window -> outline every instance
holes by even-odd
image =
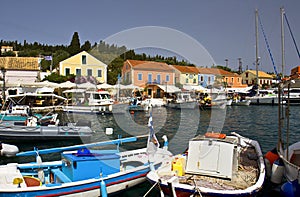
[[[248,72],[245,73],[246,77],[247,79],[248,77]]]
[[[100,68],[97,72],[97,77],[102,77],[102,70]]]
[[[86,55],[82,55],[82,64],[86,64]]]
[[[231,82],[233,83],[234,82],[234,78],[231,78]]]
[[[76,76],[81,76],[81,69],[77,68],[76,71]]]
[[[186,83],[189,83],[189,78],[186,78]]]
[[[156,80],[159,85],[161,82],[161,75],[159,74],[157,74],[157,76]]]
[[[200,78],[201,83],[202,82],[204,81],[204,77],[202,75]]]
[[[65,74],[66,76],[70,75],[70,68],[65,68]]]
[[[148,75],[148,83],[152,83],[152,74],[150,72]]]
[[[170,75],[166,75],[166,82],[169,82],[170,80]]]
[[[142,81],[142,73],[138,73],[138,80],[141,81]]]
[[[240,78],[237,78],[237,82],[239,83],[240,82]]]
[[[87,76],[92,76],[92,69],[87,69]]]

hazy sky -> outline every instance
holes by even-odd
[[[200,0],[190,1],[168,0],[154,0],[148,1],[138,0],[134,1],[92,0],[59,0],[43,1],[39,0],[11,1],[2,0],[0,15],[0,39],[8,41],[18,40],[21,44],[25,40],[32,43],[37,42],[52,45],[69,45],[74,31],[78,32],[81,44],[88,40],[93,44],[111,37],[127,30],[149,26],[169,29],[171,34],[180,32],[184,39],[163,35],[159,42],[163,42],[168,39],[180,48],[183,42],[187,42],[187,49],[175,50],[178,54],[183,51],[187,54],[198,53],[194,50],[194,45],[190,45],[186,38],[202,45],[213,59],[216,64],[225,65],[225,59],[228,59],[229,68],[238,70],[238,58],[242,58],[243,68],[255,69],[255,9],[259,9],[259,15],[267,37],[277,70],[281,73],[281,57],[280,6],[284,8],[297,43],[299,45],[300,37],[299,14],[300,0]],[[285,56],[286,74],[290,74],[290,69],[299,65],[299,58],[286,24],[285,25]],[[262,32],[259,26],[259,55],[261,59],[260,70],[274,72],[273,66],[268,53]],[[149,35],[140,35],[137,40],[142,47]],[[156,32],[154,37],[161,37],[160,33]],[[172,51],[172,48],[165,48]]]

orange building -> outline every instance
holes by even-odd
[[[161,84],[174,85],[175,73],[174,69],[166,63],[150,61],[130,60],[126,60],[124,63],[122,70],[122,82],[125,84],[132,84],[136,86],[144,87],[148,84]]]

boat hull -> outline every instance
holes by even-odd
[[[184,102],[180,103],[168,102],[165,106],[169,108],[180,109],[195,109],[197,105],[197,102],[195,101],[191,102]]]
[[[2,140],[9,141],[17,141],[22,140],[22,141],[45,140],[72,140],[77,139],[86,140],[90,140],[94,133],[89,126],[32,126],[34,127],[28,126],[17,126],[3,121],[0,125],[0,136]]]
[[[55,184],[51,185],[51,184],[45,187],[31,187],[33,188],[28,187],[23,189],[21,188],[16,188],[15,190],[11,191],[0,190],[0,196],[7,196],[7,197],[11,196],[13,197],[18,196],[22,197],[29,196],[37,196],[35,197],[41,196],[45,197],[66,196],[79,197],[83,196],[96,197],[101,196],[100,185],[101,179],[92,179],[88,181],[80,181],[68,184],[60,185]],[[149,166],[145,166],[143,169],[135,171],[131,173],[123,174],[119,174],[121,176],[102,178],[106,185],[107,194],[111,194],[119,192],[120,190],[124,190],[128,188],[132,187],[145,181],[146,179],[145,177],[148,171]]]

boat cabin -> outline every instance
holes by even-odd
[[[117,154],[119,150],[97,150],[91,151],[87,149],[83,149],[76,152],[77,153],[71,152],[67,152],[62,154],[62,159],[63,163],[61,171],[64,176],[65,177],[61,177],[61,173],[55,172],[53,173],[64,182],[77,181],[84,180],[92,178],[99,178],[101,174],[104,177],[115,173],[120,172],[120,156]]]
[[[189,142],[188,157],[186,167],[186,173],[195,174],[205,175],[223,178],[230,179],[232,178],[234,174],[238,169],[238,147],[237,149],[238,139],[235,137],[228,136],[223,139],[212,138],[208,138],[204,136],[200,136],[195,138]]]
[[[81,105],[91,106],[95,106],[112,105],[114,101],[113,100],[111,97],[110,93],[107,91],[87,91],[84,89],[70,89],[72,90],[67,90],[63,92],[63,93],[68,100],[68,105],[80,106]]]

